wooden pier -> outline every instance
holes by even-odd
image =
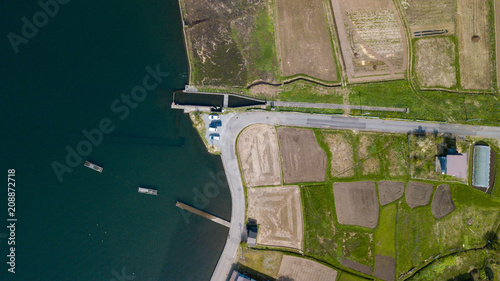
[[[188,211],[192,213],[208,219],[224,226],[230,228],[231,225],[230,222],[200,210],[185,204],[181,202],[177,201],[176,206],[184,210]]]

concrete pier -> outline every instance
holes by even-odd
[[[224,94],[223,105],[224,108],[228,108],[229,107],[228,102],[229,95],[228,94]]]
[[[185,204],[181,202],[177,201],[176,206],[184,210],[188,211],[192,213],[208,219],[220,224],[226,227],[230,228],[231,224],[227,221],[218,217],[212,215],[200,210]]]

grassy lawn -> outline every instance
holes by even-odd
[[[451,185],[452,196],[456,207],[454,212],[439,220],[435,220],[431,213],[431,205],[410,209],[404,201],[398,205],[396,228],[397,250],[397,276],[408,271],[412,268],[422,266],[426,260],[430,260],[435,256],[461,250],[484,246],[485,242],[482,236],[496,224],[500,212],[498,202],[493,201],[490,195],[461,184]]]
[[[277,278],[283,255],[284,254],[277,251],[254,250],[250,248],[245,248],[243,251],[243,260],[241,257],[241,247],[237,253],[238,261],[242,264],[255,270],[265,274]]]
[[[333,264],[339,264],[337,260],[337,245],[335,240],[335,236],[337,232],[335,224],[336,222],[336,217],[334,204],[333,189],[330,185],[318,185],[314,186],[307,186],[301,187],[301,194],[303,207],[304,227],[304,252]]]
[[[320,85],[310,82],[306,81],[297,81],[292,83],[286,84],[282,86],[280,91],[279,100],[284,101],[304,102],[317,103],[322,103],[343,104],[343,95],[346,91],[339,88],[332,88],[324,87]]]
[[[448,280],[460,276],[466,276],[472,268],[482,269],[477,274],[481,276],[487,275],[488,269],[482,267],[488,262],[488,255],[494,254],[487,251],[480,250],[478,251],[471,251],[450,256],[440,259],[417,273],[409,280],[415,281],[432,280],[437,276],[439,276],[440,280]],[[497,279],[500,272],[495,273]],[[457,279],[461,281],[465,279]],[[490,271],[492,269],[488,267]]]
[[[301,193],[304,210],[304,252],[310,255],[332,264],[340,266],[340,263],[344,257],[373,267],[374,262],[373,245],[373,231],[360,227],[340,225],[337,223],[332,185],[328,184],[329,185],[301,186]]]
[[[378,225],[374,234],[375,248],[375,254],[387,256],[396,258],[395,240],[396,222],[397,205],[397,201],[390,204],[380,208],[380,214],[379,221]]]
[[[255,16],[255,29],[251,36],[252,38],[251,48],[255,50],[255,68],[259,71],[265,73],[274,73],[276,68],[276,60],[274,32],[274,28],[273,23],[270,18],[268,14],[267,10],[263,10]]]
[[[377,106],[407,108],[411,109],[409,113],[370,112],[371,116],[400,118],[417,120],[444,121],[473,124],[487,124],[500,125],[500,110],[500,100],[494,96],[486,94],[463,94],[451,93],[443,91],[418,91],[413,93],[407,81],[403,80],[393,81],[353,85],[349,87],[352,92],[349,97],[350,104],[357,105]]]

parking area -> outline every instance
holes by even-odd
[[[206,133],[205,134],[205,138],[208,142],[210,144],[219,147],[220,143],[220,141],[224,136],[225,126],[227,122],[234,114],[232,113],[227,114],[213,113],[214,115],[218,115],[219,119],[211,119],[208,117],[212,114],[204,114],[203,113],[202,118],[205,124]],[[216,127],[218,129],[215,131],[210,131],[209,128],[212,121],[215,121],[220,122],[220,126]],[[211,139],[210,136],[212,134],[217,135],[219,136],[219,140],[215,139]]]

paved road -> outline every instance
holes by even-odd
[[[304,127],[339,129],[349,129],[398,133],[405,133],[413,131],[448,133],[464,136],[473,136],[500,139],[500,127],[493,127],[431,123],[398,121],[375,119],[369,119],[322,115],[270,112],[254,112],[250,113],[233,114],[229,115],[227,121],[223,123],[224,131],[220,141],[222,162],[224,166],[232,198],[232,206],[231,225],[227,242],[211,279],[213,281],[223,281],[227,279],[231,269],[236,260],[236,253],[244,231],[245,219],[245,199],[241,177],[235,151],[235,141],[240,131],[249,125],[257,123],[264,123],[272,125],[282,125]]]

